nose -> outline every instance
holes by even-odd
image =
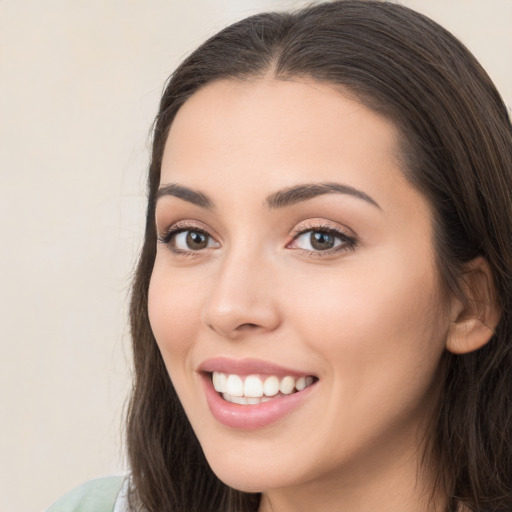
[[[219,271],[213,278],[209,294],[205,302],[202,314],[202,320],[207,328],[228,339],[237,339],[252,334],[270,332],[276,329],[280,322],[276,293],[272,275],[271,265],[265,263],[256,257],[252,257],[245,253],[228,258],[223,262]]]

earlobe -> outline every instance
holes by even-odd
[[[452,324],[446,345],[446,349],[450,352],[456,354],[465,354],[476,350],[488,343],[494,334],[494,329],[488,326],[483,321],[476,318],[468,318],[463,321],[456,321]]]
[[[493,335],[501,317],[501,308],[498,301],[496,289],[491,269],[484,257],[477,257],[466,265],[465,271],[461,277],[461,287],[466,298],[464,302],[454,298],[451,314],[451,323],[445,349],[455,354],[464,354],[477,350],[489,342]]]

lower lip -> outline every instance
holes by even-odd
[[[300,406],[316,386],[314,383],[303,390],[292,394],[275,398],[269,401],[251,405],[242,405],[229,402],[223,399],[214,388],[209,375],[203,374],[202,376],[207,402],[212,414],[220,423],[233,428],[250,430],[264,427],[273,423],[290,413],[296,408]]]

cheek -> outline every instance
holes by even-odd
[[[355,266],[342,272],[336,282],[326,280],[315,295],[315,299],[307,302],[308,315],[296,313],[298,333],[313,355],[323,366],[323,384],[328,391],[323,408],[323,424],[318,426],[327,439],[335,432],[341,432],[346,442],[343,446],[350,452],[351,447],[370,446],[381,434],[392,433],[404,438],[429,415],[436,396],[433,386],[440,358],[444,348],[443,321],[439,312],[434,275],[429,262],[413,268],[401,259],[393,259],[393,266],[381,259],[380,264],[360,271]],[[339,453],[333,450],[333,465]],[[300,296],[298,289],[293,296]]]
[[[441,355],[443,351],[448,322],[437,292],[437,284],[432,264],[425,256],[429,252],[423,251],[421,259],[405,258],[397,254],[382,255],[372,259],[373,265],[365,265],[359,260],[347,265],[335,278],[331,277],[316,283],[316,292],[310,295],[298,289],[288,295],[295,303],[288,307],[295,312],[298,334],[326,365],[326,373],[334,378],[333,389],[339,389],[341,393],[358,398],[359,405],[371,400],[385,400],[392,394],[399,396],[409,392],[421,395],[431,384]],[[306,289],[313,284],[304,281]]]
[[[161,352],[168,367],[175,361],[182,360],[194,342],[197,331],[200,325],[201,307],[202,302],[201,297],[202,290],[201,281],[180,276],[168,271],[157,258],[152,275],[148,293],[148,314],[153,333]]]

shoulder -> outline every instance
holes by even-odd
[[[92,480],[85,483],[67,493],[50,506],[45,512],[127,512],[124,496],[129,480],[126,476],[110,476]]]

